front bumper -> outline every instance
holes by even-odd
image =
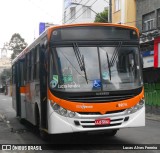
[[[98,131],[105,130],[113,129],[117,129],[131,127],[136,127],[145,126],[145,106],[136,112],[132,114],[126,114],[125,110],[121,112],[108,114],[100,115],[102,114],[84,114],[76,113],[76,116],[73,118],[65,117],[60,115],[53,111],[52,107],[50,105],[48,101],[48,133],[51,134],[69,133],[78,132]],[[110,125],[105,126],[107,125],[99,126],[95,125],[95,120],[98,119],[102,119],[104,118],[110,118],[111,122],[110,121]]]

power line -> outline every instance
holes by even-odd
[[[75,16],[81,9],[82,11],[82,9],[81,7],[79,10],[74,13]],[[85,5],[91,0],[89,0],[84,4],[82,4],[78,3],[81,5]],[[64,22],[64,24],[72,18],[71,16],[67,21]],[[77,4],[76,8],[78,6]],[[72,23],[72,22],[71,21],[71,23]]]
[[[64,17],[63,18],[61,21],[62,22],[64,22],[62,21],[72,13],[70,12]],[[80,3],[84,0],[82,0],[78,3]],[[77,7],[76,5],[75,9]],[[69,6],[66,8],[67,9]]]
[[[72,23],[82,15],[86,12],[86,10],[83,12],[76,18],[70,23]],[[91,7],[99,0],[95,0],[90,6]],[[84,5],[85,5],[85,4],[84,3]],[[94,13],[95,13],[95,12],[94,11]],[[97,12],[97,14],[98,14],[98,13]]]

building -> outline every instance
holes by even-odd
[[[160,67],[160,17],[160,0],[136,0],[136,16],[137,20],[136,25],[140,31],[140,48],[142,52],[143,56],[144,66],[143,72],[143,76],[145,91],[145,97],[146,105],[151,106],[150,108],[146,110],[146,112],[155,113],[159,112],[160,108]]]
[[[114,23],[118,23],[128,25],[135,26],[139,29],[140,33],[140,48],[143,56],[144,64],[144,69],[151,68],[160,67],[160,55],[158,58],[158,53],[160,54],[160,5],[160,0],[112,0],[112,22]],[[155,78],[153,74],[152,78]]]
[[[137,16],[137,24],[136,24],[139,29],[141,34],[140,38],[141,50],[143,52],[144,58],[145,68],[153,67],[157,68],[160,67],[160,54],[158,58],[158,52],[160,52],[160,12],[160,1],[158,0],[136,0]],[[158,59],[159,57],[159,61]]]
[[[0,49],[0,93],[3,85],[3,81],[1,79],[2,75],[1,77],[3,71],[7,69],[10,69],[11,67],[11,61],[10,56],[9,58],[7,54],[7,50],[5,47],[1,48]]]
[[[7,49],[5,48],[1,48],[0,53],[0,75],[4,69],[7,69],[11,68],[11,61],[10,57],[7,56]]]
[[[78,23],[94,22],[96,14],[102,12],[106,9],[108,9],[108,4],[109,6],[108,0],[64,0],[64,4],[63,11],[64,15],[63,16],[63,24]]]
[[[126,24],[132,26],[136,26],[136,0],[112,0],[112,22],[115,23]]]

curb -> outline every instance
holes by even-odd
[[[146,119],[150,120],[159,121],[160,121],[160,115],[151,114],[147,113],[146,115]]]

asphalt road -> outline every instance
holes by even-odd
[[[45,153],[56,152],[76,152],[99,153],[109,152],[110,153],[119,153],[126,152],[133,153],[137,152],[152,153],[156,153],[160,152],[160,150],[147,150],[143,149],[143,147],[148,147],[155,146],[160,148],[160,145],[154,145],[156,144],[160,144],[160,121],[150,120],[146,119],[146,127],[132,128],[122,129],[118,131],[117,135],[113,137],[108,137],[103,134],[98,135],[88,134],[74,134],[64,135],[56,137],[52,137],[51,141],[47,142],[43,141],[35,130],[33,130],[33,127],[27,124],[20,124],[18,118],[16,118],[16,114],[12,107],[11,97],[0,94],[0,144],[17,144],[21,145],[30,144],[30,145],[34,144],[43,144],[48,146],[43,147],[50,150],[44,151]],[[138,149],[132,149],[132,147],[142,147]],[[122,149],[117,151],[117,146]],[[0,151],[0,152],[5,153],[9,151]],[[21,152],[27,152],[26,150]],[[33,151],[27,151],[30,152],[35,152]]]

